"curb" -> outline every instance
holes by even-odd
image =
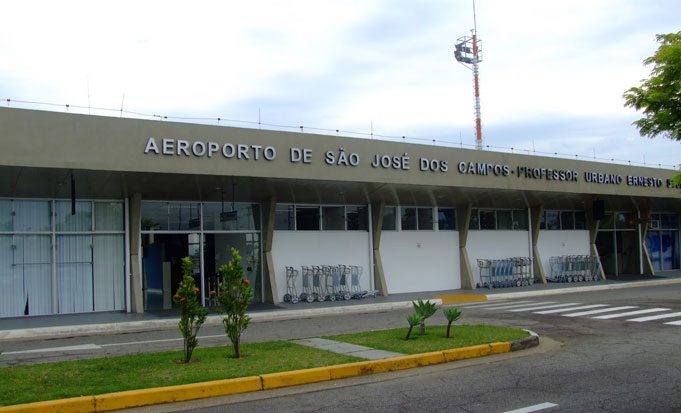
[[[176,328],[179,318],[170,319],[134,321],[115,323],[43,327],[0,331],[0,340],[66,336],[116,332],[141,331],[157,329]],[[267,311],[248,313],[253,322],[270,321],[317,317],[329,315],[375,312],[412,308],[412,301],[364,304],[341,307],[327,307],[303,309],[296,309],[281,311]],[[212,315],[207,317],[205,325],[221,325],[222,315]],[[442,299],[429,299],[438,305],[442,305]]]
[[[511,342],[501,342],[419,354],[394,357],[380,360],[359,362],[300,370],[266,374],[248,377],[147,389],[134,390],[97,395],[0,407],[0,413],[18,412],[29,413],[53,413],[102,412],[158,404],[184,401],[242,393],[252,392],[373,374],[414,368],[491,355],[522,350],[539,345],[539,336],[528,330],[524,330],[530,333],[531,337]]]

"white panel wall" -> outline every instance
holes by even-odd
[[[480,280],[480,271],[477,263],[477,259],[500,259],[514,257],[531,257],[530,251],[529,231],[496,230],[471,230],[468,234],[467,247],[468,255],[476,285]]]
[[[363,267],[363,272],[360,282],[361,290],[369,290],[371,279],[369,237],[369,233],[360,231],[274,231],[272,257],[275,270],[279,299],[283,301],[283,297],[286,292],[286,277],[285,266],[291,266],[298,269],[300,273],[296,281],[296,287],[299,295],[302,291],[302,266],[323,265],[357,265]]]
[[[589,238],[589,230],[541,230],[539,234],[537,246],[546,276],[549,277],[551,273],[549,261],[551,256],[576,255],[590,255]]]
[[[380,253],[389,293],[399,293],[425,291],[435,291],[461,288],[461,282],[459,262],[459,236],[457,231],[406,231],[402,232],[390,231],[383,231],[381,237]]]

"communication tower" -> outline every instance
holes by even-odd
[[[476,137],[476,149],[482,149],[482,139],[481,120],[480,105],[479,82],[479,64],[482,60],[482,53],[480,45],[480,41],[477,37],[475,7],[475,3],[473,0],[473,6],[474,28],[471,30],[472,36],[463,36],[456,40],[454,55],[457,61],[465,65],[470,65],[469,69],[473,71],[474,82]]]

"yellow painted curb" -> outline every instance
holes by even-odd
[[[487,301],[487,295],[465,294],[451,294],[447,295],[437,295],[433,297],[442,300],[442,304],[445,305],[461,303],[472,302],[476,302]]]
[[[261,380],[258,376],[221,380],[147,389],[133,390],[94,396],[96,411],[108,411],[148,405],[182,401],[256,391],[262,390]]]
[[[330,371],[330,367],[319,367],[308,369],[285,372],[265,374],[261,375],[263,390],[296,385],[303,384],[312,383],[331,380]]]
[[[101,412],[148,405],[228,395],[339,379],[444,363],[452,361],[508,352],[511,350],[511,343],[501,342],[455,349],[395,357],[386,359],[353,363],[240,378],[148,389],[134,390],[107,394],[0,407],[0,413],[18,412],[43,413]]]
[[[0,407],[0,412],[44,413],[62,413],[85,412],[95,412],[95,399],[92,395],[72,398],[23,404],[3,407]]]

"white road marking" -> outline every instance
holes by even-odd
[[[679,321],[667,322],[663,324],[671,325],[680,326],[681,324],[681,320]]]
[[[529,413],[547,409],[555,407],[559,406],[558,405],[553,403],[546,402],[544,403],[513,410],[504,412],[505,413]]]
[[[499,301],[497,302],[491,303],[487,302],[472,304],[468,304],[464,307],[486,308],[489,307],[494,307],[496,306],[509,304],[509,302],[507,301]],[[515,301],[510,303],[520,304],[523,303],[525,304],[534,302],[533,301],[529,301],[525,300],[527,301]],[[465,306],[460,306],[463,307]]]
[[[599,316],[592,318],[599,319],[610,319],[619,317],[623,317],[642,314],[665,311],[671,310],[667,308],[653,308],[651,309],[647,309],[628,312]]]
[[[603,304],[595,304],[591,305],[587,305],[575,307],[572,307],[556,309],[534,312],[534,314],[550,314],[570,311],[586,309],[593,308],[604,307],[607,305]]]
[[[511,304],[502,306],[498,306],[484,309],[491,311],[498,310],[502,310],[516,308],[521,307],[525,307],[529,304],[520,304],[514,303],[516,304]],[[534,305],[544,305],[556,303],[552,301],[547,301],[549,302],[540,302],[532,304]]]
[[[681,312],[676,312],[674,313],[669,313],[649,316],[630,319],[626,320],[627,321],[639,322],[643,322],[655,320],[662,319],[666,318],[681,317]]]
[[[579,305],[581,303],[564,303],[560,304],[542,305],[521,308],[517,308],[509,310],[511,312],[515,312],[530,311],[544,309],[563,307]]]
[[[623,306],[619,307],[613,307],[602,309],[593,310],[574,313],[566,314],[562,314],[562,316],[567,317],[577,317],[590,315],[616,311],[638,308],[637,306]]]
[[[33,353],[50,352],[71,351],[94,350],[101,349],[101,347],[97,345],[93,344],[86,344],[82,345],[68,346],[60,347],[56,347],[40,349],[29,350],[9,352],[3,352],[2,355],[19,354]]]
[[[0,355],[24,354],[68,351],[98,350],[105,347],[118,346],[136,345],[158,343],[176,341],[182,341],[184,338],[179,338],[162,339],[120,343],[96,344],[86,344],[70,346],[56,347],[39,349],[18,351],[6,352],[0,353]],[[225,338],[226,334],[222,334],[218,335],[202,336],[197,337],[198,339]]]
[[[119,346],[132,345],[141,344],[145,344],[165,342],[176,341],[182,341],[184,338],[172,338],[170,339],[165,339],[151,340],[132,342],[117,343],[101,344],[100,347]],[[204,339],[222,337],[226,337],[225,333],[220,335],[202,336],[197,337],[197,339]]]

